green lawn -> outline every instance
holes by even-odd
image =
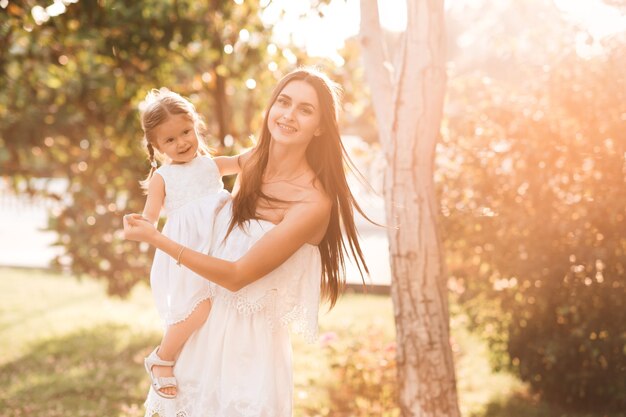
[[[70,277],[37,270],[0,269],[0,417],[80,417],[127,417],[142,416],[142,402],[150,384],[141,361],[160,340],[160,327],[148,288],[136,288],[126,301],[107,297],[102,283],[87,279],[80,281]],[[294,340],[296,417],[333,416],[397,416],[398,412],[389,403],[393,390],[393,323],[391,302],[388,297],[369,295],[345,295],[331,312],[320,315],[321,340],[319,344],[307,345],[295,335]],[[464,316],[456,315],[451,319],[460,399],[463,415],[469,417],[562,417],[567,415],[534,400],[526,394],[525,387],[510,375],[492,373],[488,367],[486,346],[465,330]]]

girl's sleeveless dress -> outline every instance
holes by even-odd
[[[206,252],[210,247],[216,213],[229,198],[229,193],[224,190],[218,167],[209,156],[198,156],[185,164],[170,164],[162,166],[155,172],[163,177],[165,185],[165,199],[164,204],[167,220],[162,232],[171,239],[197,251]],[[176,260],[158,249],[154,257],[150,278],[151,287],[157,309],[166,326],[180,322],[186,319],[200,302],[210,297],[211,291],[211,283],[185,267],[176,264]]]
[[[176,362],[174,373],[178,381],[178,396],[174,399],[165,399],[157,395],[151,388],[146,403],[146,416],[175,417],[291,417],[293,390],[291,344],[288,326],[311,342],[317,340],[321,271],[320,253],[317,246],[305,244],[286,261],[272,272],[234,293],[212,284],[213,305],[208,320],[186,342]],[[229,260],[237,260],[275,225],[267,221],[249,221],[244,228],[236,227],[224,242],[225,232],[231,217],[231,204],[227,203],[216,218],[213,256]]]

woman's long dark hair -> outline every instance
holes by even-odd
[[[332,203],[330,219],[326,233],[319,245],[322,264],[322,279],[321,290],[323,299],[329,300],[331,309],[345,286],[345,256],[350,256],[354,259],[363,280],[363,273],[369,273],[359,242],[354,220],[354,207],[362,215],[367,218],[356,201],[348,186],[344,169],[346,161],[353,166],[341,141],[337,120],[341,88],[323,73],[311,68],[300,68],[282,78],[274,90],[265,113],[261,132],[256,147],[242,169],[240,187],[233,200],[233,215],[229,230],[236,226],[243,226],[244,222],[258,218],[256,211],[259,198],[272,203],[280,201],[263,194],[261,190],[263,174],[268,163],[271,135],[268,125],[269,110],[287,84],[295,80],[304,81],[314,88],[318,96],[321,112],[321,135],[312,139],[307,148],[305,157]]]

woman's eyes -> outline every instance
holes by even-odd
[[[183,132],[185,135],[186,135],[190,133],[191,131],[191,129],[188,129]]]
[[[287,107],[291,105],[291,103],[289,100],[282,98],[277,98],[276,103],[283,107]],[[313,114],[313,110],[308,107],[300,107],[300,111],[305,115],[309,115]]]

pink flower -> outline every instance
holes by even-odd
[[[334,341],[338,340],[338,335],[334,332],[327,332],[320,335],[320,342],[321,346],[326,346],[330,345]]]

